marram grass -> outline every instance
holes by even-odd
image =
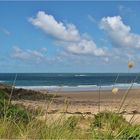
[[[23,108],[15,105],[13,105],[10,103],[8,107],[4,107],[6,106],[7,96],[2,95],[3,93],[1,95],[1,103],[0,110],[2,115],[0,117],[0,139],[140,139],[140,125],[135,125],[130,123],[125,120],[122,115],[114,112],[110,112],[106,111],[104,112],[100,112],[94,116],[90,117],[85,117],[81,115],[77,116],[66,117],[65,114],[61,115],[55,120],[50,123],[47,119],[46,117],[46,120],[39,120],[37,115],[32,114]],[[3,109],[6,108],[7,110]]]
[[[98,114],[93,118],[85,118],[80,116],[78,117],[73,116],[64,120],[63,122],[59,121],[59,119],[55,121],[50,124],[44,121],[40,121],[36,119],[29,120],[31,121],[27,123],[21,122],[15,122],[14,120],[1,118],[0,121],[0,138],[3,139],[21,139],[19,138],[26,139],[140,139],[140,126],[131,124],[124,119],[121,115],[116,114],[112,112],[102,112]],[[85,126],[85,128],[81,127],[80,128],[80,123],[82,126],[83,122],[89,126]]]

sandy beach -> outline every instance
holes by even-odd
[[[45,90],[41,90],[41,93],[49,95],[53,95],[53,97],[50,101],[43,99],[39,100],[29,99],[31,100],[24,99],[13,101],[13,102],[17,104],[21,104],[27,107],[28,108],[43,109],[45,112],[45,114],[49,114],[50,116],[55,115],[55,116],[64,113],[68,115],[93,115],[101,111],[107,110],[112,111],[118,111],[123,97],[127,91],[128,90],[118,90],[120,91],[116,94],[112,94],[111,90],[100,91],[100,99],[99,96],[99,91],[95,91],[79,92],[78,91],[74,92],[67,92],[62,91],[47,93],[49,92]],[[130,89],[128,95],[121,109],[120,108],[120,113],[121,113],[129,120],[134,113],[137,119],[135,120],[140,121],[140,89]]]

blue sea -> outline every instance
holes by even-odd
[[[132,83],[134,83],[133,87],[140,87],[140,75],[137,73],[119,73],[119,76],[118,75],[118,73],[16,73],[18,74],[12,73],[0,73],[0,83],[8,84],[12,85],[14,81],[14,80],[16,77],[15,84],[17,88],[36,89],[45,89],[52,90],[77,91],[87,91],[98,90],[100,86],[103,90],[107,89],[111,89],[114,85],[117,87],[121,88],[125,88],[129,87]]]

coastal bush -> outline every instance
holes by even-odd
[[[9,97],[6,93],[7,92],[1,91],[0,92],[0,118],[10,118],[15,121],[22,121],[27,123],[29,120],[31,116],[30,116],[28,111],[24,108],[20,106],[11,104]]]
[[[97,136],[94,138],[99,138],[114,139],[116,135],[118,135],[120,132],[121,131],[125,129],[126,127],[130,127],[131,124],[128,123],[122,115],[117,113],[108,111],[103,111],[105,112],[100,112],[95,115],[91,122],[91,125],[90,126],[92,131],[94,131],[94,136]]]
[[[118,114],[114,112],[110,112],[106,111],[98,113],[97,113],[91,122],[91,130],[93,134],[93,138],[96,139],[123,139],[136,140],[140,139],[140,125],[136,125],[126,121],[124,117],[120,114]]]
[[[101,127],[99,128],[109,127],[113,130],[121,127],[128,124],[128,123],[122,115],[114,112],[105,111],[103,112],[97,113],[94,118],[92,122],[91,123],[91,127]]]
[[[0,89],[0,100],[3,101],[4,99],[8,100],[9,98],[8,94],[4,91]]]
[[[3,114],[7,116],[5,117],[8,117],[14,120],[15,121],[22,121],[26,123],[28,123],[30,121],[30,117],[31,117],[28,111],[26,110],[22,107],[15,105],[10,105],[8,109],[7,110],[6,114]]]
[[[6,106],[8,103],[9,96],[6,94],[7,93],[2,90],[0,90],[0,117],[3,117],[5,113]]]

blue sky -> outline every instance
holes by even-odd
[[[127,63],[130,59],[135,62],[135,66],[132,72],[139,72],[140,68],[139,62],[140,58],[139,51],[140,53],[140,19],[139,15],[140,11],[139,4],[140,4],[139,0],[134,2],[0,2],[0,49],[1,47],[0,56],[0,72],[128,72]]]

